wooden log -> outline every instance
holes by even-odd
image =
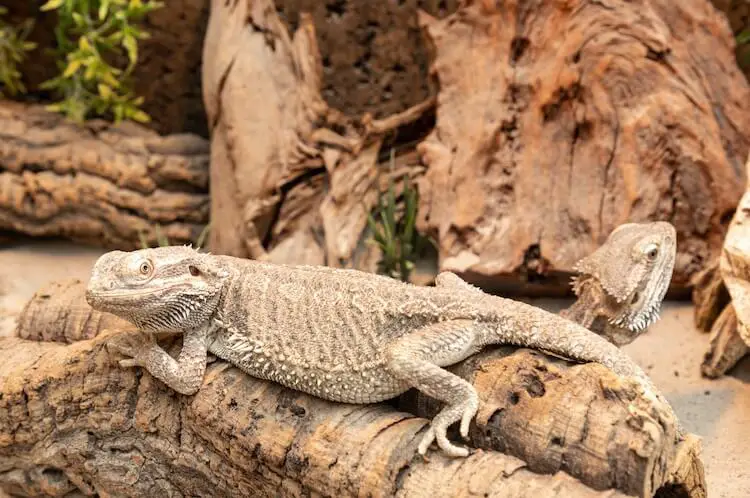
[[[361,406],[330,403],[249,377],[222,361],[210,365],[202,388],[196,396],[182,397],[135,369],[121,369],[103,345],[116,332],[66,346],[53,343],[32,343],[16,338],[0,338],[0,350],[8,360],[0,366],[0,489],[15,496],[64,495],[70,494],[132,496],[378,496],[429,497],[476,496],[517,498],[598,497],[619,498],[627,495],[617,491],[594,491],[562,472],[550,475],[532,473],[521,460],[495,452],[478,452],[465,459],[451,459],[432,453],[428,462],[414,455],[426,422],[385,405]]]
[[[0,230],[9,230],[35,236],[60,236],[99,246],[121,249],[134,249],[140,246],[140,233],[153,245],[157,224],[172,243],[187,243],[196,239],[208,221],[208,168],[209,152],[207,142],[199,137],[185,134],[163,137],[133,124],[114,126],[95,120],[82,127],[72,124],[59,115],[45,111],[41,106],[0,101]]]
[[[729,371],[739,360],[750,352],[750,245],[750,182],[746,192],[740,200],[730,224],[720,257],[712,266],[717,268],[712,276],[698,279],[699,286],[694,290],[694,298],[698,303],[694,320],[699,324],[710,324],[711,336],[709,348],[705,354],[701,367],[702,374],[709,378],[717,378]],[[745,166],[750,176],[750,153]]]
[[[438,239],[442,270],[452,270],[487,289],[504,283],[497,277],[526,272],[531,280],[555,271],[570,271],[571,265],[599,245],[616,226],[627,221],[668,220],[676,227],[679,239],[673,286],[687,286],[689,277],[719,253],[728,219],[744,189],[745,175],[742,165],[750,148],[750,89],[733,56],[734,42],[725,20],[707,0],[646,0],[627,2],[573,0],[564,2],[504,0],[463,2],[456,13],[438,20],[423,13],[419,20],[434,48],[435,58],[431,70],[439,82],[436,127],[418,147],[427,170],[419,185],[421,195],[419,228]]]
[[[327,105],[320,95],[322,67],[311,16],[301,14],[298,30],[290,36],[270,0],[245,0],[230,3],[214,0],[212,4],[203,55],[203,95],[211,133],[211,210],[212,228],[209,245],[213,253],[256,258],[282,263],[319,264],[375,270],[367,247],[362,243],[368,214],[373,210],[385,179],[393,175],[413,174],[420,169],[414,153],[400,154],[393,169],[381,171],[378,166],[386,138],[420,120],[434,108],[434,99],[429,99],[400,113],[378,120],[367,114],[358,118],[348,118]]]
[[[470,446],[506,453],[524,460],[531,471],[549,475],[565,472],[593,489],[603,490],[615,488],[635,496],[652,496],[656,490],[672,485],[693,490],[686,496],[700,498],[706,495],[698,442],[694,439],[679,443],[675,442],[675,421],[670,419],[663,406],[652,406],[642,397],[635,386],[598,364],[575,365],[524,349],[508,347],[489,350],[469,359],[453,368],[456,373],[470,381],[480,393],[481,408],[470,434]],[[113,316],[91,310],[83,297],[85,286],[79,281],[47,286],[35,295],[20,315],[18,333],[24,337],[49,341],[70,342],[104,333],[107,328],[132,329],[131,325]],[[401,409],[431,419],[441,406],[430,398],[412,391],[401,399]]]
[[[693,437],[677,443],[675,439],[675,423],[661,406],[655,406],[643,400],[636,385],[618,377],[599,364],[574,365],[530,350],[505,347],[485,351],[450,369],[474,385],[480,396],[480,409],[470,433],[471,445],[513,455],[524,460],[532,471],[549,474],[564,471],[595,489],[617,488],[630,495],[644,497],[653,496],[659,489],[674,486],[691,490],[691,497],[706,497],[706,489],[698,441]],[[428,418],[434,416],[443,405],[428,396],[413,391],[402,397],[401,408]]]
[[[78,279],[50,282],[38,290],[21,310],[17,320],[16,335],[26,340],[70,343],[82,340],[90,339],[107,329],[120,328],[124,329],[135,328],[126,321],[114,315],[97,311],[90,307],[85,298],[86,284]]]
[[[230,3],[214,1],[204,46],[203,89],[212,137],[212,215],[216,225],[210,244],[212,252],[249,257],[266,257],[277,262],[357,266],[358,254],[368,236],[364,221],[378,194],[377,176],[386,169],[389,147],[396,145],[402,158],[418,144],[420,160],[405,164],[420,177],[420,229],[437,239],[440,269],[452,270],[488,290],[506,292],[524,282],[523,293],[567,293],[567,278],[575,261],[600,245],[613,228],[626,221],[670,220],[680,235],[672,290],[685,291],[692,276],[718,253],[728,217],[742,192],[744,172],[740,166],[750,146],[750,89],[735,64],[731,35],[724,21],[707,0],[687,0],[675,8],[666,0],[646,0],[637,3],[543,2],[462,2],[457,11],[439,21],[423,13],[418,19],[436,56],[431,70],[440,83],[436,112],[430,99],[388,130],[372,125],[370,116],[345,117],[320,98],[322,67],[311,16],[300,15],[297,32],[290,36],[269,0],[246,0]],[[391,135],[408,135],[409,142],[392,141]],[[710,26],[706,30],[684,26]]]
[[[695,275],[693,279],[692,301],[694,305],[693,313],[695,325],[698,330],[705,332],[710,332],[714,324],[719,317],[723,310],[731,301],[727,290],[719,270],[719,260],[717,258],[707,263],[705,268]]]

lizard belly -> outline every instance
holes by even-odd
[[[284,386],[327,400],[346,403],[361,404],[374,403],[393,398],[408,390],[409,386],[392,375],[380,361],[370,362],[360,367],[349,368],[344,365],[338,365],[328,369],[323,369],[314,365],[295,362],[281,355],[277,355],[266,349],[263,344],[242,334],[224,331],[218,335],[209,348],[210,352],[220,358],[226,360],[253,377],[272,381]]]

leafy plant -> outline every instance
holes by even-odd
[[[388,190],[381,196],[375,209],[376,214],[369,213],[367,221],[374,240],[382,250],[382,257],[378,264],[379,273],[407,282],[416,261],[430,240],[417,232],[415,228],[418,202],[418,191],[410,182],[408,175],[404,175],[401,198],[404,207],[400,210],[393,180],[389,180]],[[393,151],[390,158],[393,163]]]
[[[750,67],[750,26],[739,33],[736,37],[738,64],[743,70]]]
[[[33,50],[36,46],[34,42],[25,41],[30,33],[34,23],[32,19],[27,19],[18,26],[11,26],[0,19],[0,90],[5,90],[10,95],[14,95],[18,93],[24,93],[26,90],[21,80],[21,74],[17,66],[22,63],[28,51]],[[7,13],[7,9],[0,6],[0,15]],[[0,96],[3,96],[2,91],[0,91]]]
[[[111,115],[115,122],[130,119],[140,122],[147,122],[151,119],[140,107],[144,99],[134,95],[130,76],[138,61],[138,42],[150,36],[136,24],[148,13],[162,6],[162,2],[150,0],[49,0],[41,7],[42,11],[56,10],[59,17],[55,32],[59,62],[60,75],[41,84],[41,88],[55,91],[63,100],[49,106],[48,109],[63,113],[74,121],[81,122],[91,115]],[[123,54],[128,63],[120,62],[118,68],[117,61],[122,61]]]
[[[172,245],[165,234],[163,232],[160,225],[157,224],[154,228],[154,233],[156,240],[157,246],[163,247]],[[203,228],[195,242],[194,246],[196,250],[200,250],[207,237],[210,230],[210,223]],[[139,235],[139,239],[142,249],[146,249],[151,247],[146,237],[146,233],[140,231]]]

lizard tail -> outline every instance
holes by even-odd
[[[659,391],[645,372],[636,364],[634,360],[618,347],[602,337],[576,323],[531,305],[508,300],[504,300],[497,313],[494,330],[490,333],[495,336],[486,338],[487,343],[510,344],[545,351],[569,359],[582,362],[593,362],[601,364],[613,371],[617,375],[636,380],[644,390],[644,396],[657,401],[665,407],[670,416],[675,421],[677,438],[683,437],[684,431],[670,404]]]
[[[578,324],[540,308],[528,304],[511,301],[509,305],[502,306],[501,309],[513,308],[512,314],[505,311],[497,318],[497,328],[489,342],[511,344],[546,351],[564,358],[582,362],[594,362],[602,364],[620,376],[635,378],[645,387],[655,392],[655,387],[646,373],[624,352],[618,347],[602,337]]]

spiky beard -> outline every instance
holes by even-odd
[[[626,328],[631,331],[636,332],[642,332],[647,328],[658,320],[660,316],[660,303],[657,301],[651,303],[647,306],[635,312],[630,312],[622,313],[609,320],[610,324],[620,327]]]

